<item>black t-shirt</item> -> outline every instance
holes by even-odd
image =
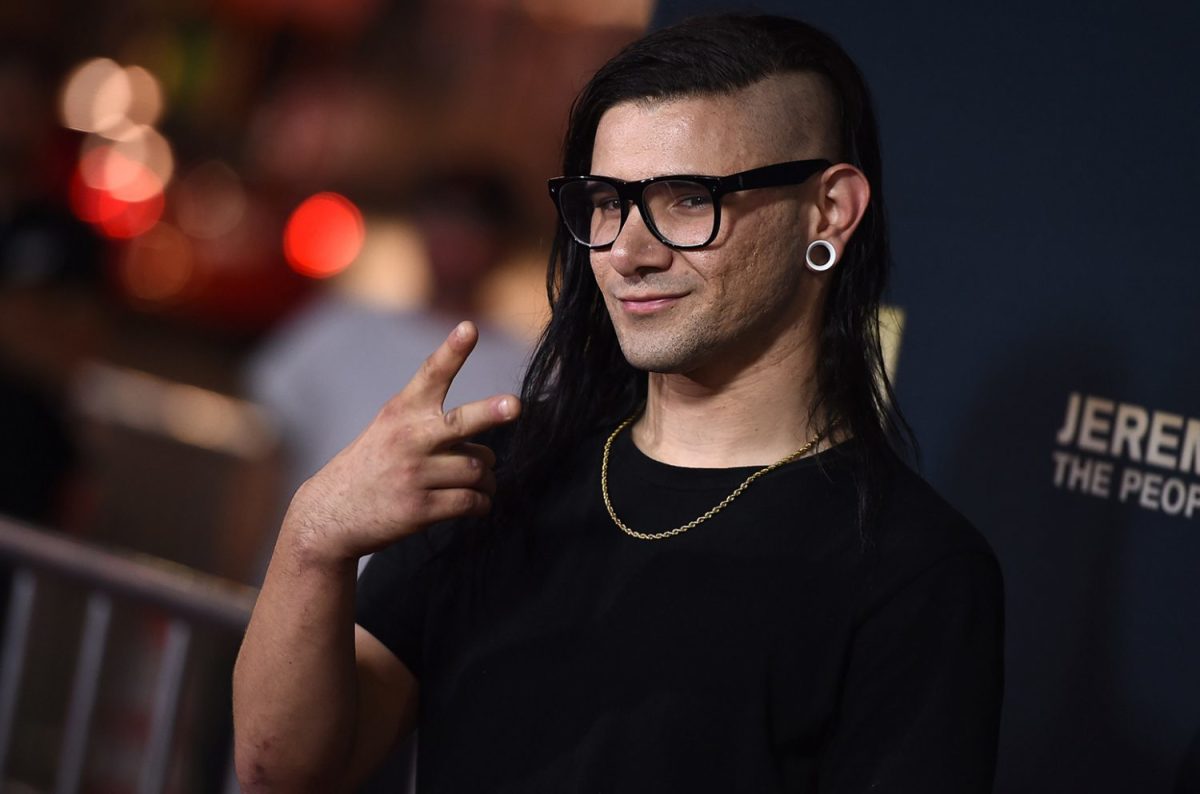
[[[969,793],[991,791],[1002,688],[1003,593],[998,563],[982,536],[897,459],[890,459],[880,517],[864,542],[847,454],[854,442],[787,465],[760,478],[715,517],[674,538],[650,542],[626,536],[611,522],[600,496],[601,435],[579,446],[522,530],[494,531],[483,544],[467,542],[453,524],[410,537],[374,556],[360,580],[356,621],[393,651],[417,677],[420,685],[418,780],[419,792],[776,792]],[[614,508],[624,523],[641,532],[664,531],[696,518],[731,492],[755,468],[687,469],[656,462],[638,451],[626,430],[613,445],[609,481]]]

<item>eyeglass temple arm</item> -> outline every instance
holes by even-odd
[[[735,192],[744,190],[793,184],[798,184],[816,173],[829,167],[832,163],[826,160],[810,160],[787,163],[784,168],[777,165],[770,165],[744,172],[725,178],[720,185],[721,192]]]

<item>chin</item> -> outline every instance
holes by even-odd
[[[623,354],[630,365],[639,370],[664,374],[674,374],[683,373],[694,369],[700,364],[701,352],[704,346],[698,339],[685,340],[677,338],[665,339],[630,338],[626,335],[619,335],[618,339]]]

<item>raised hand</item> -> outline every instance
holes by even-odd
[[[285,519],[284,530],[297,533],[307,550],[329,560],[347,560],[369,553],[438,521],[487,513],[495,490],[494,455],[488,447],[466,441],[474,435],[516,419],[521,407],[515,395],[498,395],[445,411],[443,406],[449,387],[479,339],[475,325],[464,321],[424,363],[404,389],[388,401],[364,431],[296,492]]]

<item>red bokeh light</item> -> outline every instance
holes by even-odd
[[[362,216],[357,207],[344,196],[326,191],[310,197],[300,204],[288,220],[284,234],[284,252],[290,266],[298,273],[313,278],[327,278],[344,270],[358,255],[363,245],[365,233]]]
[[[154,173],[143,167],[135,178],[148,181],[144,193],[150,197],[139,201],[126,201],[116,197],[110,191],[89,185],[83,175],[81,166],[75,173],[71,182],[69,198],[72,209],[79,218],[96,226],[102,233],[111,238],[128,239],[135,237],[151,229],[160,218],[164,208],[164,198],[160,181]]]

